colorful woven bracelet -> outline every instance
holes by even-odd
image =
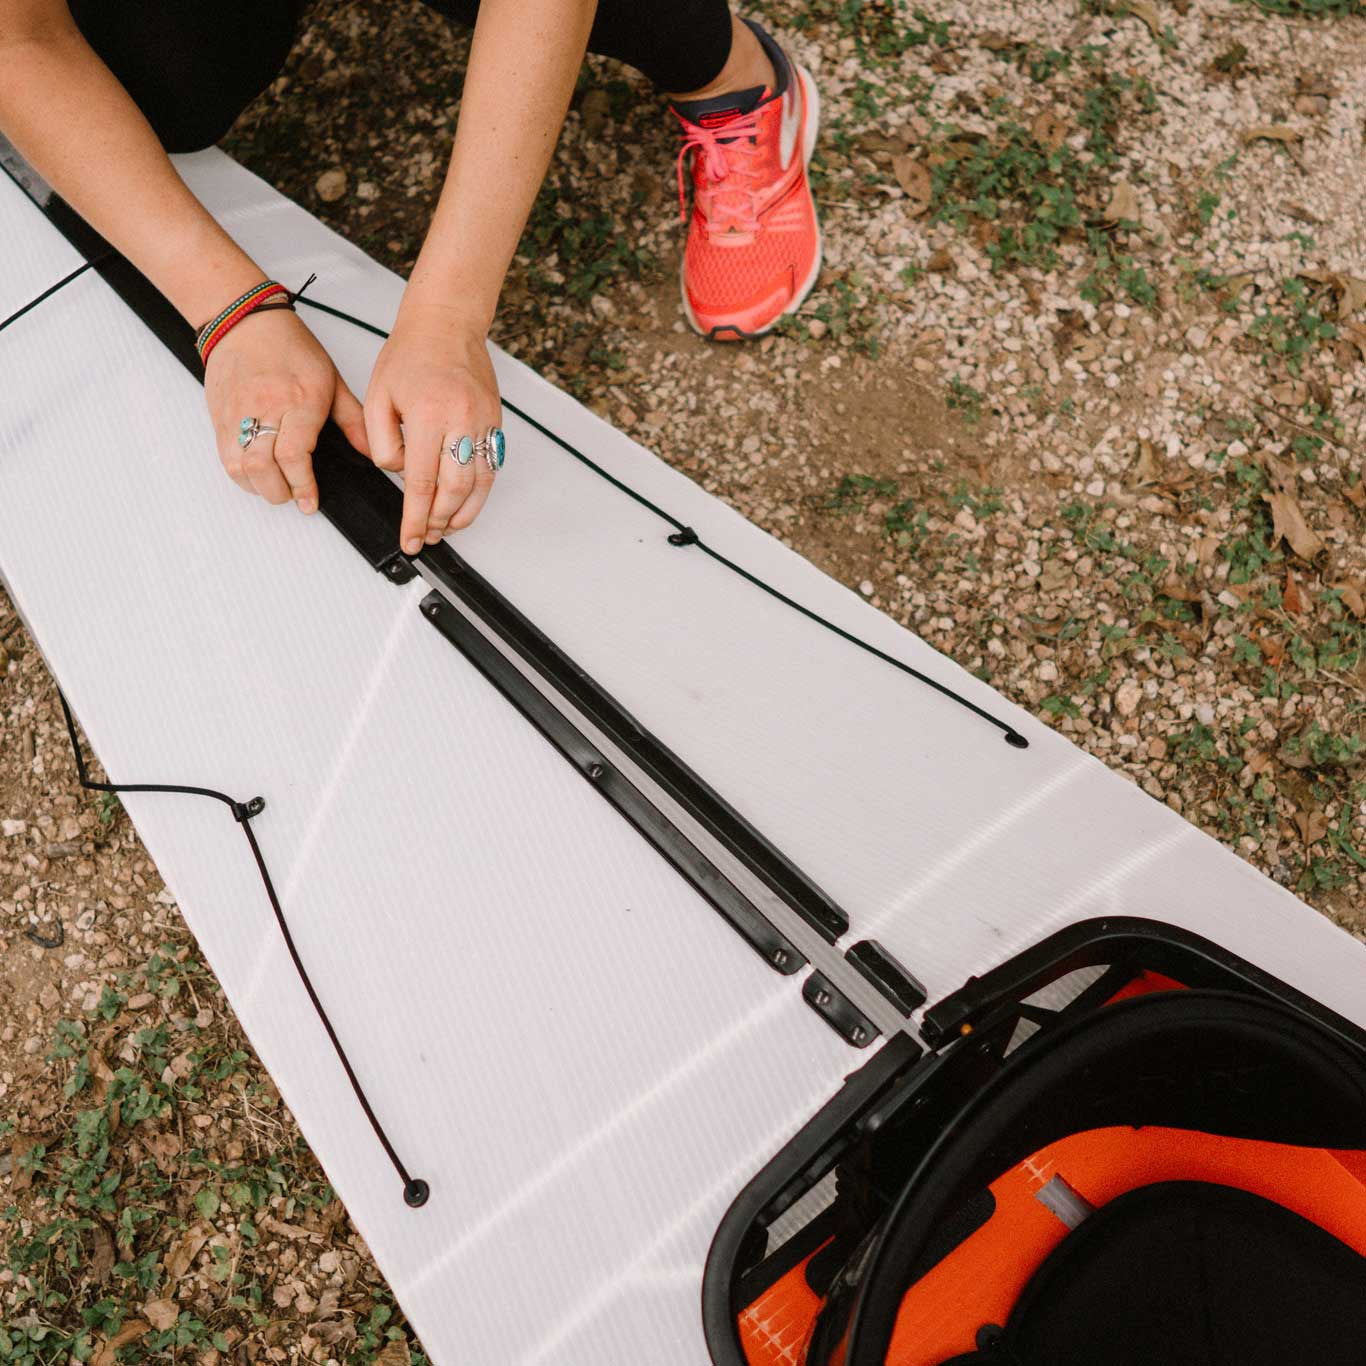
[[[289,300],[290,292],[281,283],[267,280],[255,287],[237,299],[197,332],[195,344],[202,363],[206,363],[211,352],[217,344],[237,323],[264,304],[281,296]]]

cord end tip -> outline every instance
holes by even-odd
[[[412,1208],[419,1208],[426,1204],[429,1198],[430,1190],[428,1183],[421,1179],[410,1179],[405,1183],[404,1192],[405,1203]]]
[[[1005,737],[1006,743],[1015,748],[1020,749],[1025,749],[1029,747],[1029,741],[1022,735],[1016,731],[1010,730],[1005,733]]]

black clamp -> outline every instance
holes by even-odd
[[[695,530],[689,526],[684,526],[668,536],[668,542],[672,545],[679,547],[685,547],[699,543],[700,538]]]
[[[242,824],[263,812],[266,804],[263,797],[257,796],[244,803],[238,802],[232,804],[231,809],[235,820]]]

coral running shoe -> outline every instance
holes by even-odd
[[[680,210],[686,221],[684,164],[692,156],[693,203],[681,274],[683,309],[694,330],[716,341],[762,336],[786,313],[795,311],[813,288],[821,266],[821,238],[806,172],[818,131],[819,98],[810,74],[790,59],[761,27],[746,20],[772,61],[777,88],[764,87],[672,105],[684,129],[678,163]]]

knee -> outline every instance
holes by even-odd
[[[196,0],[157,0],[141,6],[135,19],[124,6],[110,5],[103,0],[72,0],[71,11],[87,40],[132,97],[168,152],[200,151],[222,139],[242,111],[270,83],[283,65],[294,37],[299,6],[277,0],[257,0],[231,5],[205,5]]]

